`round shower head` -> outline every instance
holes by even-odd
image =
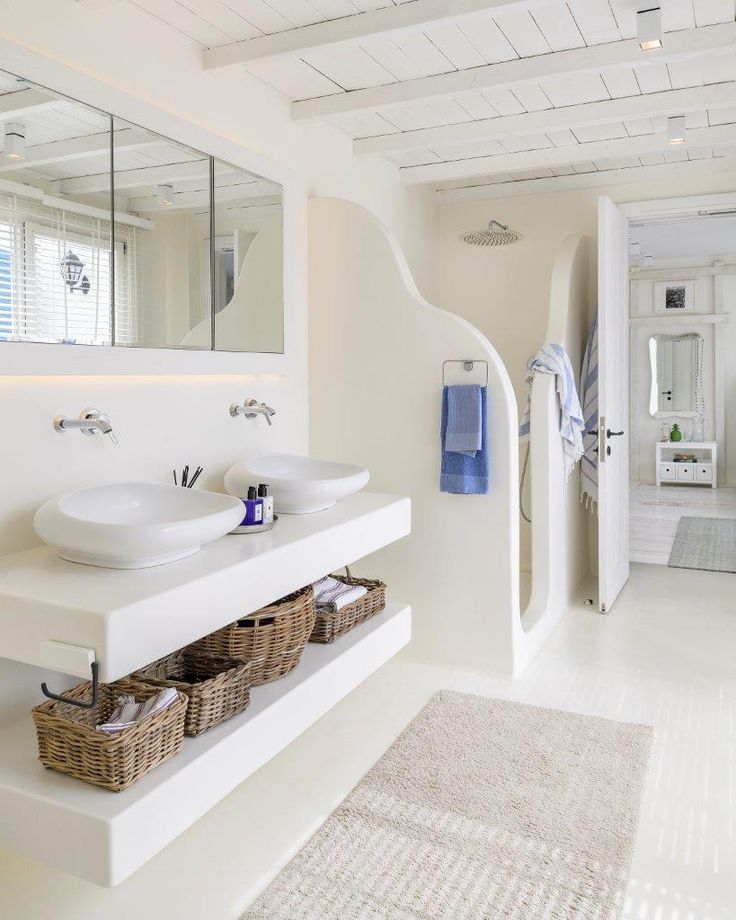
[[[479,231],[471,231],[460,235],[459,239],[471,245],[486,246],[503,246],[512,244],[517,242],[523,238],[521,233],[513,230],[497,221],[493,219],[488,223],[488,229]]]

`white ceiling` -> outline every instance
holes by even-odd
[[[396,164],[405,183],[428,183],[444,201],[467,197],[488,197],[661,178],[706,175],[736,168],[736,0],[661,0],[665,49],[646,55],[635,42],[637,0],[463,0],[464,15],[452,15],[459,3],[424,0],[124,0],[144,18],[153,17],[202,49],[202,67],[236,66],[258,78],[292,101],[292,118],[324,121],[353,137],[355,156],[382,156]],[[667,116],[685,114],[689,141],[679,148],[667,144]],[[103,18],[107,10],[100,4],[89,13]]]
[[[736,33],[734,0],[661,0],[666,51],[645,55],[635,43],[637,0],[493,0],[464,4],[473,14],[438,19],[431,13],[408,29],[398,19],[427,5],[425,0],[184,0],[129,0],[135,6],[206,49],[242,51],[245,69],[292,100],[294,118],[320,118],[355,138],[355,155],[382,155],[397,164],[406,183],[429,183],[448,199],[481,195],[487,197],[588,184],[602,178],[645,181],[678,163],[678,175],[699,174],[733,165],[729,158],[736,155]],[[665,136],[667,114],[685,113],[692,142],[672,150]],[[691,53],[698,31],[720,26],[724,29],[700,54]],[[263,36],[279,34],[289,45],[265,53]],[[355,33],[349,42],[329,26],[335,20]],[[376,15],[387,28],[374,29]],[[717,96],[703,89],[718,85]]]

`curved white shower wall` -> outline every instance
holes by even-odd
[[[413,503],[413,536],[373,556],[361,569],[386,580],[393,595],[411,602],[415,612],[412,652],[415,656],[453,665],[515,674],[528,661],[537,637],[522,630],[519,606],[518,421],[516,400],[506,368],[490,342],[463,318],[430,305],[419,293],[397,243],[373,215],[358,205],[339,199],[317,198],[309,203],[310,331],[310,423],[312,455],[362,463],[370,467],[372,490],[411,495]],[[462,496],[439,493],[439,425],[442,364],[447,359],[471,359],[488,362],[488,435],[491,475],[490,494],[483,496]],[[458,382],[483,379],[480,370],[465,377],[461,368]]]
[[[562,442],[559,432],[560,409],[555,389],[555,377],[539,373],[534,379],[531,398],[530,459],[532,525],[532,589],[529,604],[523,616],[515,625],[515,672],[519,673],[539,649],[575,598],[588,569],[588,514],[580,500],[580,483],[578,466],[566,480]],[[581,367],[589,322],[588,241],[584,235],[572,235],[565,238],[555,259],[551,282],[548,326],[543,343],[561,344],[566,348],[577,377]]]

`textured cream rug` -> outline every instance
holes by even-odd
[[[435,696],[352,792],[244,915],[245,920],[512,920],[620,920],[653,738],[653,728],[444,691]]]

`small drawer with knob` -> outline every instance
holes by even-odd
[[[660,463],[660,479],[663,481],[673,481],[677,479],[677,473],[675,463]]]
[[[676,477],[678,481],[695,481],[695,472],[694,465],[689,463],[676,464]]]
[[[713,467],[711,463],[696,464],[695,471],[695,477],[696,481],[701,482],[712,483],[713,479]]]

